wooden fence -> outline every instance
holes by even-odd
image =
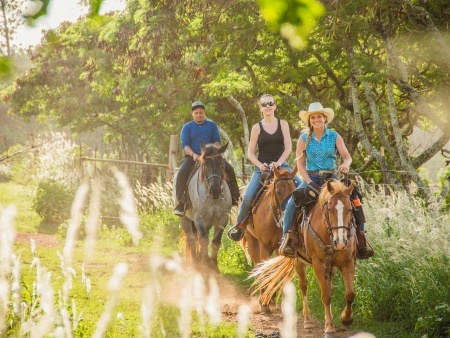
[[[159,170],[161,169],[165,171],[165,177],[167,182],[171,182],[175,173],[177,169],[178,145],[178,135],[171,135],[170,138],[169,149],[168,164],[163,164],[143,162],[122,160],[105,159],[93,157],[82,156],[81,147],[80,148],[80,163],[83,163],[84,161],[99,162],[114,164],[124,165],[126,175],[128,172],[129,166],[141,166],[150,169],[150,171],[155,170]]]

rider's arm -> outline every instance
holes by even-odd
[[[198,161],[197,160],[199,157],[199,155],[195,153],[194,152],[189,145],[186,145],[183,150],[184,150],[185,153],[190,156],[193,157],[194,161]]]
[[[312,181],[306,169],[306,153],[304,152],[305,148],[305,143],[302,138],[303,137],[299,137],[297,144],[296,151],[296,155],[298,172],[302,177],[308,184]]]
[[[352,160],[351,156],[346,147],[342,137],[339,135],[337,136],[336,145],[338,151],[343,160],[343,163],[339,166],[338,171],[345,174],[349,172],[349,168],[352,162]]]

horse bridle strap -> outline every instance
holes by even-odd
[[[330,225],[329,216],[329,212],[326,212],[325,207],[327,207],[330,200],[332,198],[336,196],[343,196],[349,200],[351,199],[347,196],[342,194],[336,194],[331,196],[330,196],[325,204],[324,204],[322,212],[323,212],[327,225],[327,230],[331,239],[332,234],[331,233],[332,230],[343,229],[349,231],[348,237],[350,237],[350,231],[352,227],[352,224],[349,225],[351,226],[334,226],[334,227]]]
[[[280,223],[281,216],[281,212],[279,211],[280,201],[279,203],[276,193],[275,195],[276,211],[275,211],[273,206],[272,203],[270,205],[273,218],[277,226],[277,227],[281,227],[281,221]],[[276,185],[279,181],[283,181],[292,180],[294,183],[294,187],[295,185],[295,181],[293,178],[289,177],[283,177],[279,178],[276,178],[273,183],[274,187],[274,194]]]
[[[220,153],[219,154],[205,156],[202,158],[206,159],[209,159],[221,156],[223,155]]]

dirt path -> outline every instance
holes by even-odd
[[[228,322],[237,323],[237,316],[239,308],[242,304],[247,304],[251,308],[253,313],[250,318],[250,324],[254,332],[258,338],[265,337],[279,337],[279,327],[282,322],[283,318],[281,311],[279,307],[272,307],[272,314],[268,315],[263,315],[259,313],[259,305],[256,297],[252,297],[221,275],[217,275],[216,278],[220,293],[220,307],[223,320]],[[33,233],[21,233],[16,236],[16,241],[26,245],[29,244],[31,239],[35,240],[36,247],[41,247],[48,248],[63,245],[52,235]],[[303,329],[303,318],[298,318],[298,337],[307,338],[312,338],[323,337],[323,321],[316,321],[315,327],[311,329]],[[173,301],[179,300],[179,293],[184,282],[181,277],[179,280],[172,280],[170,284],[171,291],[163,294],[173,294]],[[337,328],[335,338],[346,338],[356,334],[356,330]],[[133,260],[136,265],[147,264],[149,257],[136,255]]]

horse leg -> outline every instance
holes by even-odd
[[[195,225],[196,226],[199,237],[200,250],[199,255],[200,261],[204,264],[208,264],[209,258],[208,251],[209,241],[207,225],[201,217],[202,216],[195,215],[194,219]]]
[[[308,301],[307,296],[307,290],[308,282],[306,274],[306,265],[299,260],[297,261],[295,268],[297,273],[299,277],[299,285],[301,290],[302,296],[302,304],[303,302],[302,311],[304,319],[304,328],[307,329],[314,327],[314,324],[312,320]]]
[[[325,337],[332,337],[332,333],[336,332],[335,328],[333,324],[333,319],[331,309],[331,304],[332,286],[331,282],[333,277],[332,273],[327,275],[327,272],[325,267],[325,263],[317,260],[313,260],[313,268],[321,290],[321,299],[324,307],[325,315],[325,322],[324,329]]]
[[[217,259],[218,255],[218,251],[220,247],[221,243],[222,235],[223,235],[224,227],[222,226],[216,226],[214,229],[214,236],[212,241],[211,260],[211,268],[217,272],[217,273],[221,273],[218,267],[218,263]]]
[[[340,269],[344,281],[345,287],[345,295],[346,305],[340,316],[342,324],[347,326],[353,323],[353,317],[352,304],[355,298],[354,285],[354,264],[352,261],[351,265],[353,266],[345,267]]]
[[[195,226],[193,222],[186,217],[184,215],[181,219],[181,223],[183,231],[186,237],[186,255],[192,262],[196,262],[198,257],[197,256],[197,234]]]

